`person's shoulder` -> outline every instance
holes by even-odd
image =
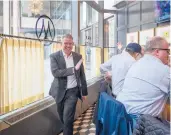
[[[118,60],[122,55],[123,54],[115,54],[117,55],[113,55],[110,59],[114,60]]]
[[[55,52],[50,55],[50,57],[58,57],[56,56],[60,55],[61,51],[62,50]]]
[[[74,52],[72,52],[75,56],[80,57],[82,57],[82,55],[78,53]]]

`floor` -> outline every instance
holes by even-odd
[[[92,105],[88,110],[77,119],[74,123],[74,130],[73,135],[95,135],[95,130],[96,132],[95,126],[92,122],[92,119],[94,111],[95,105]],[[58,135],[63,135],[63,133],[62,133]]]

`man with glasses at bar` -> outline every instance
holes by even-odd
[[[139,116],[141,114],[148,114],[152,116],[157,117],[161,114],[164,108],[170,92],[170,78],[168,62],[170,50],[169,49],[169,45],[167,41],[163,38],[161,37],[153,37],[153,38],[149,40],[146,44],[145,53],[146,51],[146,53],[143,58],[142,58],[134,64],[132,65],[127,74],[125,80],[122,91],[118,94],[117,99],[118,101],[122,102],[125,106],[126,109],[129,114],[135,114],[135,116]]]
[[[73,125],[76,108],[76,106],[78,98],[85,100],[88,93],[87,90],[87,85],[82,60],[83,62],[82,57],[80,54],[73,52],[72,51],[74,43],[73,44],[73,39],[72,35],[68,34],[63,37],[62,48],[62,50],[56,52],[50,55],[51,63],[51,71],[54,77],[49,94],[55,99],[57,105],[57,109],[60,119],[63,124],[63,135],[73,135]]]

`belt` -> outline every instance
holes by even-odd
[[[66,89],[67,90],[79,89],[78,88],[78,86],[75,87]]]

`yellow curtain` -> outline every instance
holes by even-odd
[[[104,61],[105,63],[108,59],[109,61],[109,48],[104,48]]]
[[[96,48],[96,76],[99,76],[100,74],[100,66],[102,62],[101,59],[102,54],[101,53],[101,48]]]
[[[43,65],[44,61],[43,52],[43,47],[40,42],[32,41],[28,41],[13,39],[9,39],[5,38],[2,42],[0,49],[0,114],[2,114],[13,110],[19,108],[44,97],[44,83],[43,85],[44,78],[43,74],[44,72]]]

